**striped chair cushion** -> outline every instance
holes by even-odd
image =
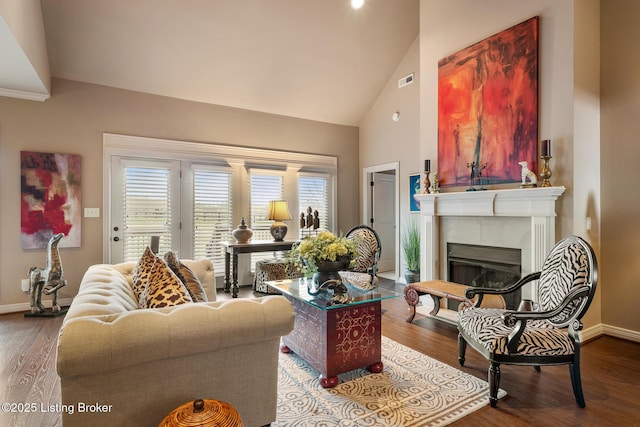
[[[366,272],[374,265],[379,247],[378,246],[378,242],[375,235],[369,230],[365,228],[360,228],[355,230],[346,237],[358,240],[358,245],[357,249],[358,255],[355,265],[352,269],[352,271],[361,272]]]
[[[373,284],[371,280],[371,276],[369,273],[365,273],[353,271],[340,271],[339,273],[342,280],[353,285],[354,287],[365,290],[369,290],[374,288],[377,282],[377,277],[374,277]]]
[[[459,327],[488,350],[496,354],[510,354],[507,348],[508,337],[514,328],[506,326],[501,317],[505,310],[493,309],[472,308],[463,310],[458,314]],[[529,321],[520,339],[517,354],[535,356],[569,355],[574,353],[574,346],[566,330],[554,328],[546,320]]]

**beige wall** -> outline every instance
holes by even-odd
[[[602,281],[602,317],[605,324],[629,330],[640,331],[640,312],[636,306],[640,298],[640,227],[637,222],[640,217],[640,169],[638,165],[640,160],[640,73],[640,52],[638,45],[640,30],[637,19],[640,14],[640,3],[635,0],[606,0],[601,2],[601,119],[601,157],[600,162],[602,181],[602,252],[600,276]]]
[[[594,247],[600,266],[600,280],[598,293],[584,321],[586,327],[608,323],[602,313],[613,311],[624,295],[624,291],[601,298],[600,294],[608,291],[606,271],[613,259],[601,255],[607,236],[601,223],[605,216],[603,194],[601,202],[600,147],[600,49],[599,36],[600,2],[596,0],[544,0],[533,2],[518,2],[510,0],[452,0],[445,2],[437,0],[422,0],[419,44],[412,48],[361,126],[360,133],[360,167],[399,160],[403,179],[407,173],[420,171],[423,159],[437,159],[437,63],[439,59],[531,17],[540,15],[539,100],[540,104],[539,139],[552,139],[552,184],[567,187],[558,207],[557,239],[573,233],[587,238]],[[419,85],[419,94],[414,92],[400,104],[401,97],[396,85],[398,78],[415,69],[414,60],[420,63],[416,81]],[[419,108],[419,118],[409,126],[400,128],[388,118],[399,106]],[[639,320],[625,322],[620,315],[612,325],[640,332]],[[602,193],[606,193],[606,171],[602,169]],[[587,230],[587,217],[591,217],[591,229]],[[629,145],[633,140],[630,135],[625,139]],[[402,182],[401,191],[405,192],[406,183]],[[403,192],[401,201],[407,197]]]
[[[420,88],[419,55],[419,38],[412,45],[362,122],[360,128],[360,155],[359,159],[361,168],[373,167],[399,161],[398,177],[400,192],[398,196],[400,208],[400,224],[401,230],[407,218],[409,206],[408,196],[408,186],[409,174],[421,173],[424,164],[419,155],[419,93]],[[398,89],[398,80],[414,72],[414,83]],[[392,120],[392,114],[396,111],[400,113],[400,118],[397,122]],[[401,261],[400,271],[396,272],[401,277],[404,270],[404,261]],[[401,252],[399,242],[395,242],[399,252]]]
[[[46,251],[23,251],[20,244],[20,150],[81,154],[82,158],[82,207],[102,207],[102,136],[104,132],[179,140],[226,144],[332,155],[338,156],[338,229],[348,229],[358,222],[358,211],[353,202],[359,195],[357,170],[358,156],[358,128],[336,125],[192,102],[64,80],[53,79],[52,97],[43,103],[0,97],[0,239],[0,312],[9,311],[8,305],[28,302],[28,295],[20,292],[20,279],[26,278],[29,267],[44,266]],[[63,265],[69,285],[60,291],[60,298],[75,296],[80,279],[88,266],[102,261],[102,218],[82,218],[82,248],[66,248],[61,250]]]

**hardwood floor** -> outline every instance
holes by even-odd
[[[543,368],[540,374],[530,367],[502,366],[501,387],[509,394],[499,401],[497,408],[485,407],[456,422],[452,426],[624,426],[636,423],[640,416],[640,344],[605,336],[584,344],[582,348],[582,379],[587,407],[582,409],[575,404],[567,365]],[[55,357],[58,332],[63,318],[40,319],[24,317],[22,313],[0,315],[0,385],[2,389],[2,402],[19,404],[36,403],[36,411],[31,413],[15,413],[0,411],[0,426],[60,426],[60,415],[53,411],[41,411],[41,402],[46,408],[61,402],[59,382],[55,369]],[[408,311],[404,297],[383,301],[383,335],[486,381],[488,362],[471,348],[467,350],[465,367],[459,367],[457,360],[457,329],[453,326],[418,314],[413,324],[405,323]],[[240,297],[253,297],[263,295],[252,291],[250,287],[240,287]],[[381,286],[393,287],[401,294],[402,286],[389,281],[382,281]],[[229,298],[229,294],[219,290],[219,299]]]

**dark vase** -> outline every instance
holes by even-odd
[[[414,283],[420,281],[420,272],[418,271],[406,270],[404,274],[405,280],[407,284]]]
[[[320,286],[328,280],[340,280],[339,271],[343,271],[349,266],[350,258],[346,256],[336,258],[336,261],[325,261],[323,260],[316,262],[317,271],[313,275],[313,282],[316,288]]]

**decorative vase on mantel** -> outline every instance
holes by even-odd
[[[234,239],[235,239],[237,243],[247,243],[253,237],[253,232],[247,225],[244,217],[242,217],[240,225],[232,231],[232,235]]]

